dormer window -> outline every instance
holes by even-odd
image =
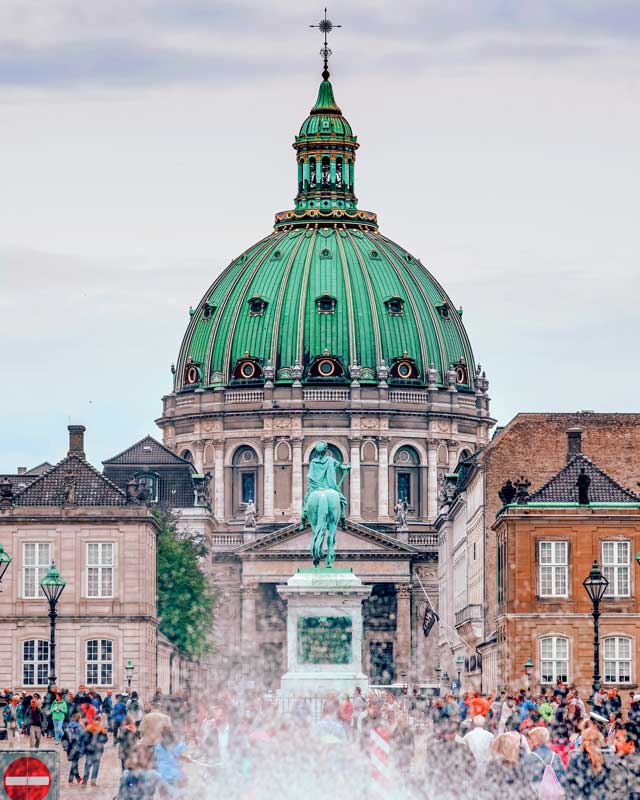
[[[273,259],[281,259],[282,257],[282,251],[280,250],[276,250],[273,254]]]
[[[263,370],[258,360],[251,357],[247,351],[243,358],[239,359],[237,362],[233,372],[233,378],[237,380],[252,380],[261,379],[263,376]]]
[[[416,380],[419,376],[419,371],[414,360],[407,355],[409,354],[405,351],[402,357],[394,360],[389,373],[390,377],[397,380]]]
[[[441,318],[442,319],[446,320],[450,319],[450,306],[446,302],[436,306],[436,310],[437,310]]]
[[[266,300],[258,296],[254,296],[248,300],[249,310],[249,316],[261,316],[263,315],[268,304]]]
[[[210,319],[217,308],[208,302],[208,301],[204,303],[203,308],[202,315],[202,319],[206,321]]]
[[[380,259],[380,255],[378,251],[376,250],[372,250],[371,249],[370,254],[371,259],[375,260],[379,260]]]
[[[325,247],[321,250],[320,254],[320,258],[323,259],[328,259],[332,258],[332,251]],[[328,201],[323,201],[326,202]]]
[[[344,375],[344,370],[338,358],[329,354],[328,350],[325,350],[322,356],[315,358],[311,364],[309,370],[309,376],[315,378],[342,378]]]
[[[335,313],[336,303],[336,299],[325,293],[316,299],[317,312],[321,314],[331,314]]]
[[[389,314],[393,316],[398,316],[403,315],[404,304],[404,300],[398,296],[395,295],[383,301],[386,307]]]
[[[158,474],[145,472],[133,474],[139,491],[143,490],[146,496],[146,501],[153,503],[158,503]]]
[[[198,384],[201,379],[200,369],[193,361],[190,356],[186,364],[183,375],[184,385],[191,386]]]
[[[458,363],[453,366],[456,371],[456,384],[468,384],[468,374],[464,358],[461,358]]]

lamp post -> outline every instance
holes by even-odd
[[[438,689],[438,696],[440,693],[441,683],[440,679],[442,670],[440,664],[438,663],[435,668],[436,678]]]
[[[609,582],[602,572],[597,560],[594,560],[592,567],[588,576],[582,583],[593,605],[593,609],[592,613],[594,624],[593,651],[593,698],[600,687],[599,631],[600,604],[608,588]]]
[[[6,552],[0,543],[0,583],[12,560],[11,556]]]
[[[49,667],[48,688],[50,689],[56,682],[55,645],[56,647],[55,634],[56,620],[57,616],[56,607],[59,599],[66,585],[54,563],[52,563],[47,573],[40,583],[41,588],[49,604],[50,633],[49,654]]]
[[[534,665],[531,657],[528,657],[524,665],[525,673],[527,677],[528,688],[529,696],[531,693],[531,675]]]
[[[125,670],[126,672],[128,689],[131,690],[132,676],[134,670],[134,666],[132,660],[128,659],[126,663]]]
[[[462,666],[464,662],[464,659],[462,655],[458,655],[456,658],[457,678],[458,689],[458,693],[462,692],[461,691],[461,676]]]

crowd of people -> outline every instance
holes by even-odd
[[[418,689],[389,692],[355,690],[351,696],[330,694],[318,699],[291,698],[286,702],[254,692],[219,691],[211,705],[196,697],[189,701],[158,695],[144,705],[135,692],[114,694],[80,687],[76,693],[51,689],[44,697],[5,690],[0,700],[10,746],[21,746],[23,737],[28,737],[30,746],[38,748],[45,735],[66,753],[69,783],[96,787],[105,748],[114,747],[121,767],[117,800],[207,796],[214,786],[230,799],[253,800],[264,797],[349,797],[415,798],[429,800],[471,797],[552,800],[586,798],[593,800],[640,800],[640,694],[631,693],[627,704],[615,689],[598,693],[586,703],[575,688],[558,684],[552,692],[505,694],[423,695]]]

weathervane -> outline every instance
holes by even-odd
[[[324,58],[324,67],[322,75],[324,80],[328,80],[330,76],[328,68],[328,60],[332,53],[328,46],[327,36],[334,28],[338,28],[343,26],[335,24],[327,18],[327,9],[325,6],[324,13],[324,17],[317,25],[310,25],[310,27],[319,29],[324,35],[324,45],[319,54]]]

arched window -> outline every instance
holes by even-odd
[[[415,360],[409,357],[407,351],[399,358],[395,358],[392,363],[389,374],[391,379],[402,381],[415,380],[419,378],[419,371],[415,362]]]
[[[419,509],[419,469],[420,459],[418,454],[415,449],[409,446],[403,446],[396,452],[394,457],[395,475],[395,496],[394,500],[406,500],[410,510],[417,513]]]
[[[540,679],[542,684],[555,684],[560,680],[568,683],[569,641],[566,637],[558,636],[543,637],[540,641]]]
[[[86,683],[93,686],[109,686],[113,685],[113,642],[108,639],[91,639],[86,642]]]
[[[631,682],[632,652],[632,641],[630,638],[621,636],[615,637],[605,637],[603,644],[604,664],[603,675],[605,683],[614,683],[619,684]]]
[[[185,460],[191,462],[189,463],[193,463],[193,456],[190,450],[189,449],[185,449],[180,453],[180,457]]]
[[[140,473],[136,473],[134,476],[139,489],[143,487],[146,493],[146,498],[148,502],[156,503],[158,500],[158,475],[155,473],[144,472]]]
[[[310,379],[335,379],[344,377],[344,370],[339,360],[335,357],[326,352],[322,356],[315,358],[310,364],[308,374]]]
[[[199,367],[189,358],[185,366],[183,376],[184,384],[187,386],[192,386],[198,384],[201,379],[201,373]]]
[[[322,159],[322,188],[326,189],[330,188],[330,160],[328,156],[324,156]]]
[[[336,162],[336,188],[341,190],[343,181],[342,179],[342,175],[343,161],[342,157],[337,157]]]
[[[331,455],[341,464],[343,460],[343,455],[339,448],[334,445],[330,443],[328,445],[328,449]]]
[[[22,681],[24,686],[47,686],[49,666],[49,644],[48,640],[33,639],[23,641],[22,676]]]
[[[233,475],[232,479],[233,487],[233,515],[238,516],[242,515],[247,504],[252,502],[258,506],[258,497],[257,493],[258,483],[257,479],[258,459],[256,452],[250,446],[242,446],[235,451],[232,464],[233,468]]]
[[[314,156],[309,159],[309,189],[317,189],[316,178],[316,160]]]

